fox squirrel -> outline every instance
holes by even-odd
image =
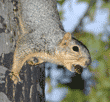
[[[60,33],[56,31],[55,35],[48,35],[48,33],[45,37],[45,34],[40,34],[39,32],[35,31],[34,32],[26,34],[23,35],[18,38],[14,54],[13,63],[11,71],[12,78],[11,78],[14,82],[14,84],[17,84],[18,81],[21,81],[19,75],[19,73],[22,67],[26,61],[31,65],[35,65],[39,64],[43,62],[48,62],[65,66],[69,71],[80,73],[81,70],[82,72],[82,67],[84,68],[88,66],[91,62],[91,59],[90,54],[88,50],[85,45],[84,46],[81,42],[74,38],[72,38],[70,33],[68,32],[64,34],[64,32],[62,33]],[[22,20],[20,16],[19,17],[19,23],[21,27],[21,29],[25,31],[22,25]],[[38,62],[34,62],[33,59],[33,57],[36,57],[38,60]],[[19,7],[18,9],[20,9]]]

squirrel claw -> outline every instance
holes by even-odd
[[[10,72],[11,80],[13,80],[14,84],[15,84],[19,83],[17,82],[22,83],[21,78],[20,80],[19,74],[15,74],[12,72],[11,74]]]

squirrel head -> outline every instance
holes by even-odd
[[[82,72],[83,68],[86,68],[89,64],[90,66],[91,61],[91,57],[89,51],[85,45],[81,42],[74,38],[72,38],[70,33],[66,33],[63,38],[59,44],[59,46],[56,51],[56,53],[58,57],[58,59],[60,59],[64,66],[69,70],[73,72],[75,72],[75,71],[80,74]]]

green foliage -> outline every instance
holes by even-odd
[[[110,11],[110,3],[102,3],[104,4],[100,7],[105,8],[109,8]]]
[[[94,4],[90,9],[88,13],[91,20],[92,22],[93,20],[96,9],[96,4]]]
[[[57,0],[57,4],[58,2],[61,6],[65,1],[66,0]]]
[[[77,89],[78,90],[73,89],[75,90],[71,89],[69,89],[68,92],[67,97],[62,100],[61,102],[82,102],[86,101],[86,97],[82,91]]]
[[[109,3],[110,1],[110,0],[102,0],[106,3]]]
[[[59,83],[58,87],[68,87],[68,94],[66,96],[61,102],[86,102],[87,98],[87,97],[83,92],[83,91],[76,89],[70,89],[68,86],[60,84]]]
[[[48,76],[45,81],[46,81],[49,87],[48,86],[48,91],[46,92],[50,93],[51,93],[51,92],[53,88],[51,84],[51,80]]]
[[[78,0],[78,2],[84,2],[88,3],[90,7],[88,12],[87,13],[91,20],[92,22],[93,20],[96,9],[96,0],[91,0],[93,1],[89,0]]]
[[[108,8],[109,10],[110,13],[110,2],[109,3],[105,2],[104,2],[101,7],[104,8]],[[109,15],[109,20],[110,18],[110,14]]]
[[[61,20],[64,20],[63,15],[62,17],[63,11],[59,11],[59,15]]]
[[[62,21],[63,19],[64,21],[63,14],[64,13],[62,9],[61,11],[59,11],[60,20]],[[66,1],[64,0],[57,0],[57,3],[61,5]]]
[[[90,3],[90,0],[78,0],[78,2],[85,2]]]

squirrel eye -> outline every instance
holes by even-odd
[[[73,46],[72,50],[73,48],[73,51],[79,52],[79,48],[77,46]]]

